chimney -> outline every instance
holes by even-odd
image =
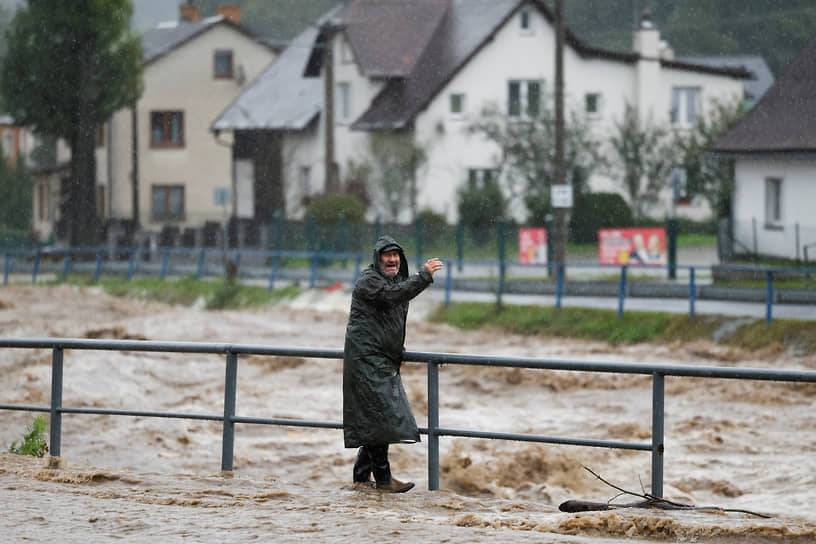
[[[235,24],[241,24],[241,14],[240,5],[222,5],[218,4],[216,8],[216,14],[223,16],[230,21]]]
[[[188,1],[180,5],[180,20],[184,22],[196,22],[201,19],[199,6],[195,5],[191,2]]]

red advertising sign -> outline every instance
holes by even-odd
[[[521,228],[519,231],[519,262],[522,264],[547,264],[547,232],[545,228]]]
[[[665,228],[624,228],[620,229],[599,229],[599,264],[628,265],[664,265],[667,261]]]

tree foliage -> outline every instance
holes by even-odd
[[[551,211],[550,192],[555,179],[555,115],[546,105],[550,100],[541,100],[543,108],[539,115],[522,119],[510,118],[497,105],[488,105],[468,127],[472,133],[481,135],[499,148],[499,161],[498,168],[510,202],[521,199],[528,213],[528,222],[544,225],[544,216]],[[572,184],[574,194],[581,194],[586,188],[586,182],[592,172],[604,164],[600,149],[600,143],[593,137],[585,120],[576,111],[570,111],[564,133],[565,145],[565,167],[568,182]]]
[[[614,131],[609,141],[610,153],[610,176],[615,179],[628,198],[636,220],[645,217],[650,206],[658,201],[660,191],[666,187],[670,170],[674,163],[669,130],[665,127],[654,123],[649,119],[641,119],[634,107],[627,104],[622,118],[615,121]]]
[[[31,232],[32,206],[32,185],[30,175],[25,164],[25,157],[19,156],[15,166],[9,166],[4,157],[2,150],[0,148],[0,193],[4,197],[0,201],[0,227],[23,232]]]
[[[472,178],[457,189],[457,203],[458,213],[463,225],[468,229],[474,241],[479,245],[483,245],[491,238],[493,231],[492,227],[505,215],[507,206],[505,198],[499,183],[495,176],[487,175],[479,180]]]
[[[95,140],[98,126],[123,107],[134,104],[141,93],[141,45],[139,39],[128,30],[132,9],[131,0],[75,0],[68,4],[58,0],[29,0],[28,4],[17,11],[7,36],[8,52],[0,68],[0,90],[6,106],[17,122],[38,133],[63,138],[69,142],[72,152],[68,215],[71,219],[71,244],[94,242],[99,234],[95,197],[96,187]]]
[[[416,181],[417,172],[424,164],[427,159],[425,149],[415,143],[413,132],[382,131],[370,133],[368,140],[368,156],[360,163],[351,163],[356,172],[363,172],[368,175],[369,185],[373,198],[379,209],[384,210],[394,220],[398,219],[406,208],[410,209],[412,219],[416,218],[418,189]]]
[[[734,182],[733,157],[711,153],[706,151],[717,138],[735,126],[744,114],[742,107],[739,103],[727,103],[715,102],[707,116],[700,116],[691,131],[674,133],[673,146],[680,157],[678,163],[686,172],[688,193],[705,197],[717,217],[724,217],[730,215],[730,205]]]

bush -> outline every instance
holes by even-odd
[[[574,203],[569,228],[571,241],[578,243],[598,243],[598,230],[604,228],[618,228],[629,227],[633,225],[633,213],[623,197],[616,193],[587,193],[578,196]]]
[[[27,434],[24,436],[23,443],[18,446],[18,442],[14,441],[9,450],[10,453],[20,455],[29,455],[39,457],[43,457],[48,450],[48,446],[45,437],[47,426],[45,418],[41,415],[36,417],[31,425],[27,427]]]
[[[317,224],[323,226],[335,226],[340,224],[344,218],[347,223],[354,224],[363,224],[365,217],[366,207],[364,202],[354,195],[343,193],[332,193],[317,197],[308,208],[308,212],[314,219]]]
[[[422,222],[424,236],[427,243],[432,244],[439,240],[440,236],[446,234],[448,230],[448,224],[445,216],[430,209],[424,209],[418,213],[417,220]]]
[[[494,231],[489,227],[495,224],[496,220],[504,215],[506,206],[505,199],[498,182],[494,179],[489,178],[480,183],[469,183],[460,187],[457,194],[457,205],[460,218],[465,227],[469,230],[474,241],[481,246],[491,239]]]

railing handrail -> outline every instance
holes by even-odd
[[[682,365],[658,363],[631,363],[544,358],[471,355],[456,353],[406,351],[403,358],[405,362],[448,364],[500,367],[651,375],[657,373],[667,376],[733,379],[748,379],[768,381],[816,382],[816,371],[689,365]],[[274,346],[255,344],[107,339],[95,339],[44,337],[0,338],[0,348],[30,348],[160,352],[258,355],[334,359],[343,359],[343,349],[307,348],[291,346]]]
[[[661,496],[663,488],[664,412],[665,376],[766,380],[796,382],[816,382],[816,371],[783,370],[640,363],[629,363],[470,355],[429,352],[405,352],[404,361],[426,363],[428,370],[428,427],[419,430],[428,436],[428,488],[434,490],[439,488],[439,436],[446,436],[495,439],[651,451],[652,479],[652,494]],[[104,339],[50,338],[0,338],[0,348],[52,348],[51,407],[0,404],[1,410],[40,411],[50,413],[51,454],[59,457],[61,445],[61,418],[64,413],[157,417],[222,421],[222,470],[232,471],[235,423],[284,425],[336,429],[343,429],[343,423],[292,419],[245,417],[236,415],[238,354],[343,359],[343,350],[333,349],[270,346],[248,344]],[[641,443],[445,428],[439,426],[438,367],[445,364],[493,366],[538,369],[603,372],[652,375],[652,443]],[[63,355],[65,349],[135,351],[218,354],[226,355],[223,415],[74,407],[62,407]]]

